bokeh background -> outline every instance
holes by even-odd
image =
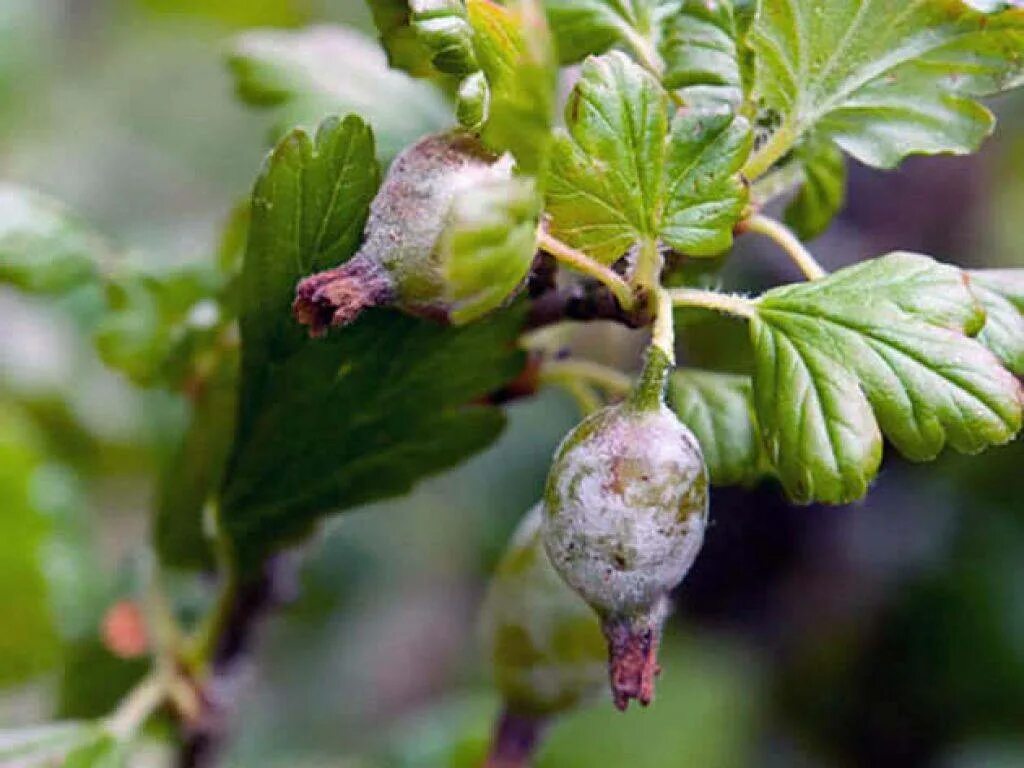
[[[604,703],[559,723],[539,759],[539,767],[928,766],[959,768],[1024,766],[1024,443],[972,458],[948,456],[930,465],[912,466],[890,455],[868,500],[842,508],[788,506],[775,485],[715,491],[706,547],[678,595],[658,701],[650,711],[619,715]],[[297,559],[293,600],[268,621],[240,687],[228,763],[240,766],[472,766],[496,710],[474,629],[482,590],[508,535],[538,495],[553,447],[577,418],[571,401],[556,391],[510,407],[510,427],[497,446],[447,476],[425,482],[410,496],[336,518]],[[268,114],[239,105],[223,58],[233,37],[245,27],[345,23],[369,33],[369,17],[358,0],[0,0],[0,178],[30,185],[64,200],[136,258],[168,264],[211,258],[223,223],[250,186],[273,131]],[[0,287],[0,728],[106,711],[140,670],[104,652],[98,626],[106,606],[146,569],[144,553],[152,485],[184,423],[185,406],[170,394],[139,390],[103,368],[81,330],[88,308],[32,301]],[[966,266],[1024,266],[1024,94],[999,101],[1000,131],[975,158],[914,159],[892,174],[852,168],[848,207],[814,249],[827,268],[895,249],[919,250]],[[743,369],[744,334],[725,322],[687,325],[682,344],[693,363]],[[796,278],[790,266],[770,249],[741,241],[722,273],[727,286],[752,289]],[[182,577],[174,583],[180,601],[201,610],[210,590],[201,579]],[[403,103],[377,103],[374,114],[401,126]],[[157,728],[153,753],[142,764],[166,764]],[[24,565],[27,550],[43,572]]]

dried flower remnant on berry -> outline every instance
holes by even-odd
[[[368,307],[391,305],[409,313],[444,322],[466,322],[496,308],[523,284],[533,257],[533,244],[521,235],[533,232],[533,212],[529,207],[535,196],[526,181],[512,178],[512,158],[492,155],[473,135],[460,131],[428,136],[402,153],[394,162],[371,206],[361,249],[350,261],[300,281],[292,311],[297,320],[310,328],[313,335],[322,335],[329,326],[343,326],[353,321]],[[476,217],[483,230],[504,214],[511,220],[510,231],[520,234],[518,242],[524,258],[511,257],[483,237],[477,249],[462,252],[451,242],[459,237],[451,232],[463,224],[461,217]],[[480,274],[495,278],[497,286],[489,286]]]

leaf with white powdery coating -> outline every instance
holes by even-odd
[[[681,112],[671,120],[668,97],[655,78],[619,52],[588,60],[566,108],[567,130],[556,133],[546,190],[551,233],[605,263],[613,263],[638,242],[660,241],[683,253],[695,256],[714,256],[731,246],[733,229],[746,204],[747,192],[737,173],[749,152],[751,140],[748,122],[727,112]]]
[[[712,483],[718,486],[754,483],[771,472],[765,461],[753,406],[752,382],[749,376],[717,373],[690,369],[682,369],[672,374],[668,385],[667,402],[682,422],[691,429],[699,441]]]
[[[991,131],[995,120],[989,111],[973,99],[1019,85],[1024,79],[1024,9],[986,15],[971,9],[959,0],[791,0],[781,2],[760,1],[749,38],[756,55],[756,93],[783,120],[772,140],[782,148],[810,131],[835,141],[841,148],[869,166],[891,168],[909,154],[964,153],[974,151]],[[767,170],[759,164],[749,169],[753,178]]]
[[[1022,425],[1022,391],[1019,383],[981,343],[970,337],[981,329],[985,315],[968,289],[962,271],[916,254],[896,253],[849,267],[821,280],[773,289],[754,302],[751,334],[756,356],[754,383],[756,409],[768,452],[790,497],[800,502],[846,503],[862,496],[879,468],[883,434],[911,461],[934,459],[946,444],[969,454],[1012,440]]]
[[[970,288],[986,310],[986,322],[978,338],[984,345],[997,354],[1007,367],[1019,376],[1024,376],[1024,269],[989,269],[969,272]]]
[[[379,178],[370,130],[357,117],[323,123],[314,140],[300,130],[284,138],[267,162],[254,190],[251,234],[242,274],[242,383],[239,421],[221,495],[221,521],[244,568],[252,568],[262,557],[306,534],[323,515],[406,492],[418,479],[450,467],[492,443],[505,423],[500,409],[473,404],[517,374],[525,361],[513,345],[523,322],[520,310],[501,311],[485,321],[455,329],[387,310],[368,311],[356,323],[322,340],[309,339],[289,313],[295,285],[302,276],[343,262],[355,252]]]

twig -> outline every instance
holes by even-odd
[[[593,259],[585,253],[566,244],[545,232],[541,231],[538,236],[538,244],[540,248],[571,268],[596,279],[608,287],[623,308],[629,310],[635,306],[636,298],[628,282],[612,269]]]
[[[666,291],[674,306],[707,309],[745,319],[749,319],[755,316],[754,302],[741,296],[700,289],[686,288],[674,288]]]
[[[759,214],[755,214],[743,220],[736,228],[737,232],[755,232],[771,239],[787,254],[809,280],[816,280],[825,277],[827,273],[791,230],[781,223],[769,217]]]

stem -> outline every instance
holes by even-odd
[[[119,741],[125,741],[131,738],[165,700],[167,693],[167,682],[164,675],[157,673],[146,677],[126,696],[118,707],[107,719],[105,729]]]
[[[657,311],[652,330],[652,344],[663,352],[671,365],[675,366],[675,333],[673,317],[673,304],[669,293],[663,288],[659,287],[656,292],[656,307]]]
[[[566,244],[542,230],[538,236],[538,244],[540,248],[571,268],[597,279],[611,290],[623,309],[629,310],[633,308],[636,300],[632,290],[627,282],[619,275],[610,268],[593,259],[585,253]]]
[[[637,261],[632,280],[634,287],[640,292],[649,291],[653,292],[660,284],[660,277],[664,262],[655,240],[643,240],[640,244],[640,248]]]
[[[672,306],[672,302],[666,289],[658,287],[655,294],[657,312],[652,333],[652,339],[641,375],[629,399],[631,407],[640,411],[649,411],[656,410],[662,406],[668,377],[675,365],[675,339]]]
[[[490,753],[484,768],[527,768],[530,763],[543,735],[547,723],[545,718],[519,714],[506,709],[501,714],[494,735]]]
[[[751,182],[762,176],[791,149],[793,145],[799,137],[799,133],[791,123],[783,123],[776,132],[772,134],[768,141],[749,158],[742,171],[743,175]]]
[[[676,307],[700,308],[714,311],[745,319],[752,319],[756,313],[753,302],[745,297],[701,289],[685,288],[667,289],[672,304]]]
[[[595,362],[582,360],[566,360],[552,362],[545,365],[542,375],[542,379],[549,378],[553,381],[560,382],[566,379],[572,379],[585,382],[599,388],[612,395],[626,395],[630,390],[633,384],[627,375],[616,369]]]
[[[577,378],[569,376],[546,375],[542,373],[541,378],[542,383],[559,387],[572,397],[581,415],[586,416],[600,409],[604,404],[592,386]]]
[[[739,223],[738,232],[755,232],[763,235],[773,240],[777,245],[781,247],[809,280],[817,280],[825,277],[827,273],[791,230],[782,223],[761,214],[755,214]]]

